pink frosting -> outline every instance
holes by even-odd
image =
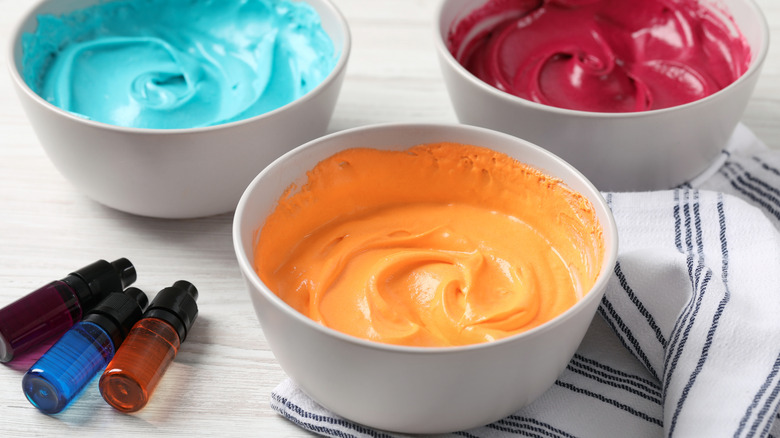
[[[478,78],[499,89],[522,98],[557,107],[594,112],[629,112],[659,109],[688,103],[710,95],[729,85],[748,69],[751,60],[750,47],[730,16],[722,11],[693,0],[492,0],[453,25],[448,34],[448,47],[458,61]]]

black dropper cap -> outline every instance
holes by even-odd
[[[96,324],[103,328],[110,336],[114,345],[114,348],[118,348],[132,327],[143,315],[144,309],[148,303],[148,299],[144,292],[137,288],[133,287],[129,287],[123,292],[115,292],[110,294],[103,300],[83,318],[83,321],[91,322]]]
[[[121,258],[110,263],[104,260],[99,260],[72,273],[62,280],[75,291],[83,311],[89,310],[109,294],[115,292],[120,292],[135,281],[137,277],[135,267],[127,258]]]
[[[187,333],[197,317],[198,311],[197,303],[198,291],[196,287],[183,279],[175,282],[172,286],[162,289],[154,298],[149,307],[144,314],[144,318],[155,318],[160,319],[172,325],[178,333],[181,343],[185,340]]]

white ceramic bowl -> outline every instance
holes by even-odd
[[[452,24],[483,4],[487,0],[444,0],[438,9],[435,36],[438,56],[443,77],[454,109],[460,122],[490,128],[518,136],[549,150],[575,166],[601,190],[618,191],[632,191],[668,189],[690,181],[714,162],[726,145],[742,115],[754,88],[767,53],[769,40],[768,24],[758,6],[751,0],[711,0],[726,5],[751,47],[752,59],[749,69],[736,81],[724,89],[705,98],[688,104],[657,110],[633,113],[603,113],[569,110],[540,104],[505,93],[483,82],[460,65],[446,47],[446,38]]]
[[[604,199],[585,177],[558,157],[521,139],[500,132],[464,125],[438,125],[390,124],[351,129],[319,138],[289,152],[264,169],[247,188],[239,203],[234,217],[233,238],[238,263],[266,339],[282,368],[312,398],[338,415],[371,427],[409,433],[437,433],[465,429],[492,422],[518,410],[546,391],[568,363],[582,339],[595,313],[616,260],[617,236],[614,221]],[[570,309],[553,320],[529,331],[494,342],[460,347],[438,348],[408,347],[377,343],[346,335],[316,323],[287,305],[263,283],[253,269],[255,240],[258,231],[288,185],[305,183],[305,173],[320,161],[341,150],[356,147],[399,150],[418,144],[447,141],[484,146],[504,153],[562,179],[569,187],[582,194],[593,203],[604,232],[603,264],[594,287]]]
[[[331,38],[340,57],[334,69],[321,84],[299,99],[273,111],[247,119],[216,126],[188,129],[141,129],[120,127],[83,119],[52,105],[31,90],[20,75],[22,55],[21,34],[37,29],[36,15],[43,13],[60,14],[94,5],[99,0],[44,0],[38,2],[23,16],[12,34],[9,53],[10,74],[23,108],[42,146],[57,169],[78,189],[92,199],[116,209],[140,215],[167,218],[186,218],[212,215],[232,211],[248,183],[269,163],[294,147],[325,134],[343,81],[351,46],[350,34],[346,20],[330,0],[306,0],[321,16],[322,26]]]

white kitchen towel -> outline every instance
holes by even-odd
[[[538,437],[757,437],[780,436],[780,423],[777,412],[780,399],[780,206],[780,151],[771,151],[741,124],[718,162],[701,177],[675,190],[638,193],[604,193],[617,221],[620,244],[618,261],[597,314],[579,350],[551,388],[532,404],[510,416],[489,425],[455,433],[450,436],[481,437],[525,436]],[[321,435],[336,437],[396,437],[401,435],[375,430],[336,416],[314,402],[289,379],[278,385],[271,394],[271,407],[298,426]]]

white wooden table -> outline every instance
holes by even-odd
[[[48,161],[18,103],[6,69],[11,26],[27,8],[27,1],[0,0],[0,35],[2,50],[0,81],[0,306],[97,259],[129,258],[139,270],[137,285],[151,294],[181,278],[191,281],[200,289],[200,316],[149,405],[136,415],[122,415],[103,403],[94,380],[79,400],[59,416],[45,416],[32,407],[21,392],[21,377],[29,363],[0,366],[0,432],[3,436],[56,435],[100,436],[197,435],[240,436],[311,436],[275,414],[268,405],[270,391],[285,377],[270,351],[256,319],[235,262],[230,233],[232,214],[193,220],[163,220],[132,216],[97,204],[76,191]],[[330,128],[334,131],[380,122],[457,122],[440,76],[433,43],[433,17],[439,0],[335,0],[351,25],[353,49],[345,81]],[[760,82],[742,121],[770,146],[780,149],[780,1],[758,0],[768,18],[773,34],[771,49]]]

